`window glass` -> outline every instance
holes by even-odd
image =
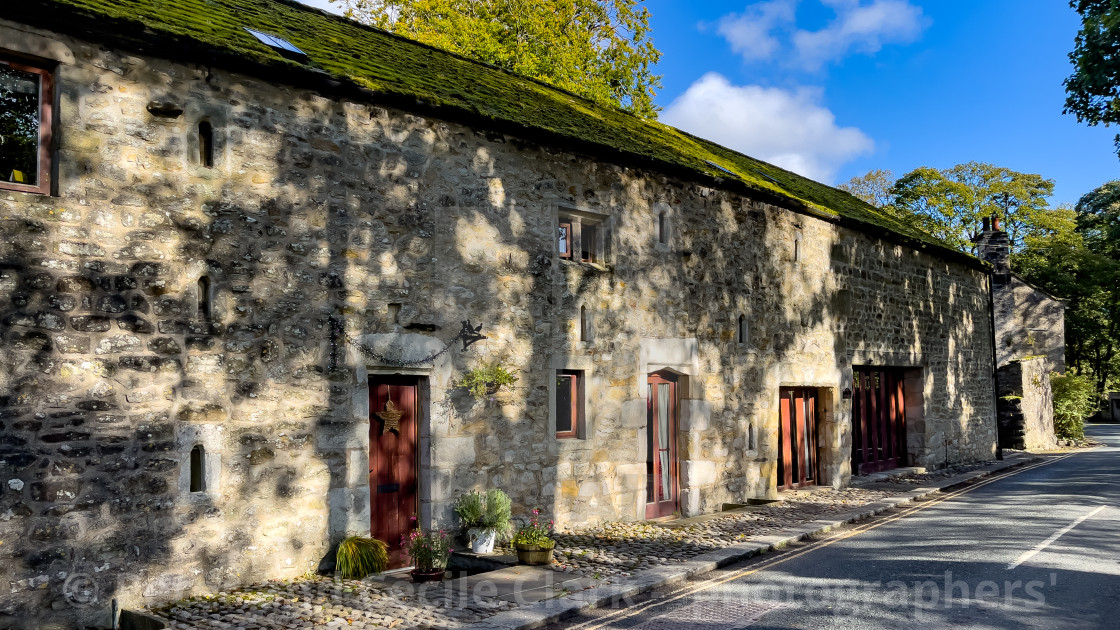
[[[558,243],[558,251],[562,258],[571,258],[572,228],[570,222],[562,222],[559,224]]]
[[[0,177],[3,181],[31,185],[39,185],[40,125],[40,111],[41,75],[13,68],[0,63]]]
[[[574,423],[573,412],[574,406],[573,393],[575,376],[570,374],[558,374],[556,382],[556,433],[568,433],[574,431]]]
[[[204,458],[203,446],[199,445],[195,445],[190,452],[190,492],[201,492],[205,490],[204,474],[203,470]]]
[[[581,249],[581,260],[585,262],[598,262],[598,258],[596,249],[597,233],[597,227],[585,224],[582,226]]]

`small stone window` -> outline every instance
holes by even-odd
[[[749,422],[747,429],[747,449],[751,451],[756,450],[756,439],[753,422]]]
[[[737,321],[737,344],[747,344],[749,340],[749,333],[747,321],[744,314],[740,314]]]
[[[583,214],[561,212],[558,219],[557,252],[562,259],[592,263],[606,263],[605,254],[609,232],[604,222],[604,218],[588,216]]]
[[[581,305],[579,315],[579,340],[585,342],[591,341],[593,337],[593,331],[592,314],[586,305]]]
[[[583,424],[584,394],[584,372],[575,370],[558,370],[556,375],[555,398],[556,438],[578,438]]]
[[[0,51],[0,188],[36,194],[50,194],[52,173],[53,72],[47,67],[16,58],[8,58]]]
[[[202,320],[209,321],[212,316],[211,291],[211,284],[208,276],[203,276],[199,278],[197,285],[197,317]]]
[[[794,237],[792,258],[793,262],[800,262],[802,253],[801,250],[801,235],[799,231]]]
[[[198,126],[199,165],[208,168],[212,168],[214,164],[214,154],[213,131],[212,124],[208,121],[201,121]]]
[[[205,472],[204,474],[205,456],[203,445],[195,445],[190,452],[190,493],[197,493],[205,491]]]
[[[669,243],[669,220],[667,210],[663,210],[658,213],[656,234],[658,243],[664,245]]]

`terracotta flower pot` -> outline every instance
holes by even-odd
[[[445,572],[445,568],[440,568],[427,571],[422,571],[418,569],[414,569],[410,571],[410,575],[414,583],[421,583],[433,581],[440,581],[444,578]]]
[[[537,545],[531,545],[515,544],[515,548],[517,553],[519,563],[527,565],[545,565],[550,563],[553,555],[554,547],[544,549]]]

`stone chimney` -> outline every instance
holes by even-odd
[[[983,218],[983,224],[981,232],[972,239],[976,246],[977,257],[993,265],[993,281],[998,284],[1006,284],[1010,278],[1010,240],[1007,234],[1001,228],[1000,220],[998,216]]]

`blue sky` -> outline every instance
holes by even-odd
[[[663,121],[833,185],[875,168],[887,168],[897,176],[919,166],[945,168],[974,159],[1055,179],[1053,203],[1072,202],[1098,185],[1120,176],[1120,161],[1112,151],[1113,128],[1090,128],[1061,113],[1064,100],[1062,81],[1072,70],[1067,57],[1080,21],[1064,0],[772,0],[754,2],[647,0],[655,44],[664,54],[658,69],[664,85],[657,98]],[[308,0],[308,5],[329,6],[328,0]]]

